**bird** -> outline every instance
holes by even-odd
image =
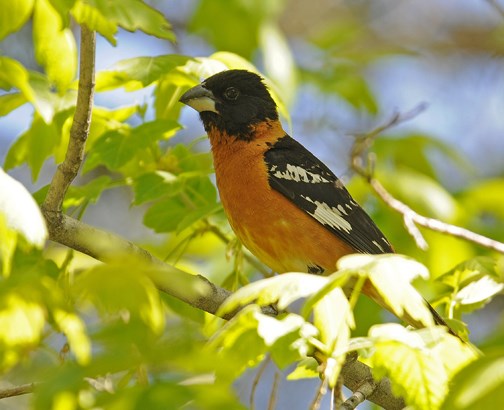
[[[320,160],[284,130],[280,121],[276,104],[261,76],[248,70],[230,69],[213,75],[184,93],[178,101],[197,110],[210,141],[218,190],[223,207],[231,227],[240,241],[262,262],[277,273],[302,272],[320,275],[333,273],[340,257],[353,253],[376,254],[394,253],[392,245],[361,206],[356,202],[339,178]],[[365,285],[362,291],[383,307],[388,307],[373,288]],[[425,301],[433,317],[435,323],[447,327],[449,332],[456,335],[432,306]],[[400,318],[416,328],[424,326],[406,314]]]

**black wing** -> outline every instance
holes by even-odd
[[[393,252],[391,245],[380,230],[366,213],[353,199],[342,183],[329,168],[299,143],[287,135],[280,139],[267,150],[264,155],[268,169],[270,186],[283,195],[333,233],[352,246],[357,252],[373,254],[388,253]]]

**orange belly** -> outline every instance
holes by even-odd
[[[336,236],[278,192],[270,188],[267,178],[267,171],[263,156],[269,141],[264,138],[256,138],[253,142],[239,141],[212,143],[217,183],[222,203],[230,224],[237,236],[248,249],[264,263],[278,273],[293,271],[308,272],[312,266],[319,266],[329,273],[335,270],[336,262],[341,256],[354,252],[352,248],[338,240]],[[268,134],[272,140],[276,139],[276,134],[269,129]],[[280,127],[276,132],[285,134]],[[212,132],[210,138],[212,142]]]

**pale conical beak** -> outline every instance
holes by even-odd
[[[216,99],[213,93],[209,90],[204,87],[200,84],[190,89],[183,94],[179,100],[182,103],[187,105],[191,107],[199,112],[209,111],[219,113],[216,109],[215,104]]]

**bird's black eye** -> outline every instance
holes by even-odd
[[[228,100],[233,101],[237,99],[240,94],[239,90],[237,88],[233,87],[230,87],[226,89],[224,93],[224,97]]]

